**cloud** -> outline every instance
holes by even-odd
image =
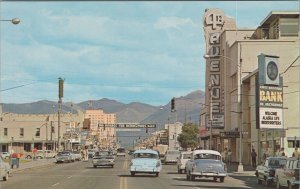
[[[159,19],[154,25],[155,28],[158,29],[174,29],[181,30],[181,27],[184,27],[188,25],[194,26],[195,25],[191,19],[189,18],[170,17],[169,17],[161,17],[163,18],[159,18]]]

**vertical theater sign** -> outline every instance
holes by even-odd
[[[226,26],[230,26],[235,28],[235,22],[231,19],[226,17],[223,11],[219,9],[207,9],[205,12],[204,18],[203,20],[206,44],[206,54],[209,58],[206,61],[206,91],[210,91],[210,93],[206,93],[206,102],[210,102],[211,98],[211,111],[212,115],[211,116],[212,123],[212,128],[224,128],[224,93],[222,87],[222,81],[221,83],[222,73],[220,59],[221,46],[220,41],[220,36],[223,31],[226,27]]]

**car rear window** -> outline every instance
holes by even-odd
[[[183,154],[183,159],[191,159],[191,154]]]
[[[157,159],[158,157],[158,155],[157,154],[147,153],[135,153],[134,156],[134,158],[153,158]]]
[[[180,154],[180,152],[178,151],[169,151],[168,154]]]
[[[200,154],[196,154],[194,158],[195,159],[210,159],[221,160],[221,156],[213,154],[206,153],[202,153]]]

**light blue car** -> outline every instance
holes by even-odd
[[[155,174],[156,177],[158,177],[160,172],[162,168],[162,164],[160,158],[159,160],[159,155],[157,151],[152,150],[148,149],[144,149],[146,150],[136,150],[133,154],[133,158],[131,161],[130,166],[130,170],[131,176],[135,176],[136,173],[142,173]]]

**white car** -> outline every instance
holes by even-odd
[[[155,175],[157,178],[162,168],[161,160],[159,158],[158,152],[153,150],[147,149],[145,150],[136,150],[133,154],[133,158],[131,161],[130,166],[130,170],[131,176],[135,176],[135,174],[140,173],[156,174]]]
[[[282,167],[282,169],[276,169],[275,173],[276,183],[276,188],[279,189],[283,187],[288,187],[288,189],[299,189],[300,181],[300,158],[293,157],[289,157],[291,158],[288,158],[286,163],[285,166]]]
[[[5,181],[7,181],[9,176],[10,171],[10,167],[8,163],[4,162],[4,158],[2,157],[0,157],[0,178],[1,178]]]
[[[219,177],[220,181],[220,182],[224,182],[225,178],[227,175],[227,169],[226,164],[223,163],[221,154],[217,151],[211,150],[196,150],[192,152],[192,156],[190,161],[189,159],[186,164],[186,176],[187,180],[194,181],[196,177],[206,177],[204,178],[212,177],[215,182]]]
[[[183,151],[179,153],[181,154],[180,155],[177,162],[177,170],[180,175],[184,170],[185,173],[186,162],[191,159],[192,153],[192,152]]]
[[[80,161],[82,158],[82,156],[80,152],[78,151],[73,151],[73,155],[75,160]]]
[[[10,153],[6,152],[0,152],[0,157],[1,155],[4,159],[8,159],[10,157]]]

